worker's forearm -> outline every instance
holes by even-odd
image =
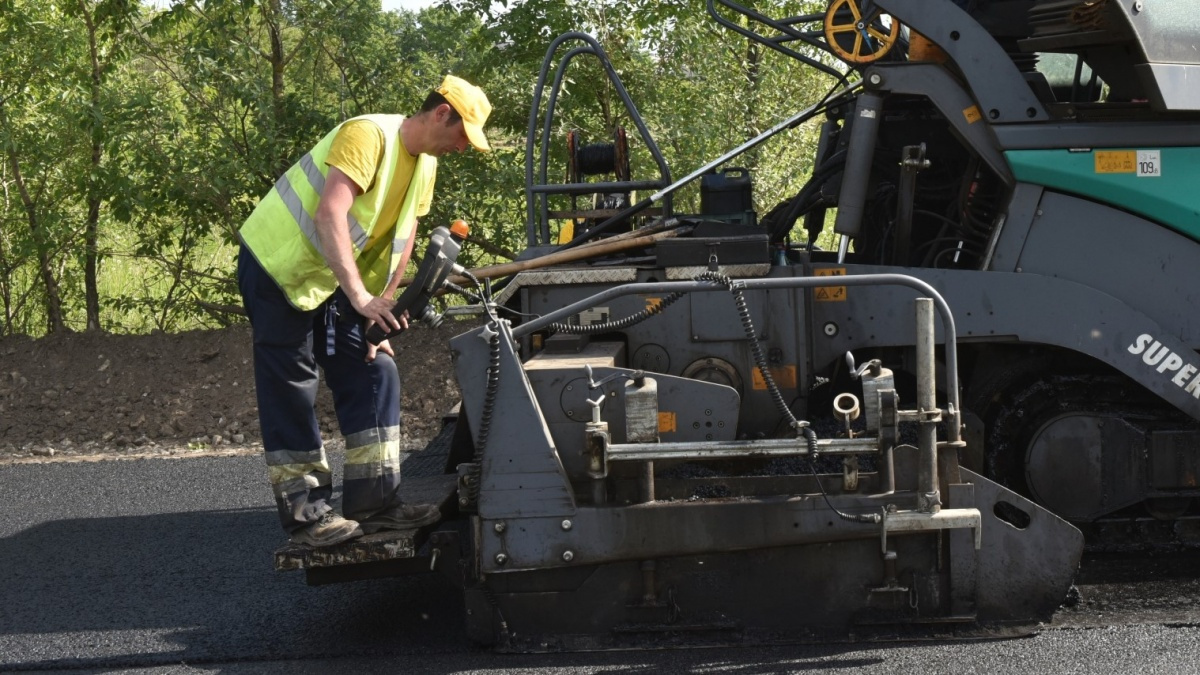
[[[352,246],[348,232],[348,223],[344,214],[328,216],[319,211],[315,219],[317,232],[325,259],[339,284],[356,308],[370,302],[371,294],[366,289],[354,260]]]
[[[416,226],[414,226],[412,235],[407,240],[398,265],[391,278],[383,295],[388,298],[392,298],[395,291],[401,283],[413,250],[416,236]]]

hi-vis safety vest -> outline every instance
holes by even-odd
[[[328,170],[325,161],[340,124],[287,171],[258,205],[239,231],[240,238],[297,309],[308,311],[318,308],[336,289],[338,283],[323,255],[314,217]],[[418,204],[425,191],[425,186],[436,166],[436,157],[420,154],[396,223],[377,223],[401,154],[406,152],[399,140],[399,129],[404,117],[400,115],[367,115],[358,118],[372,121],[382,128],[385,141],[384,153],[370,189],[355,198],[348,214],[350,237],[356,263],[366,289],[375,296],[381,293],[397,267],[415,229]],[[368,244],[393,231],[389,255],[363,255]],[[387,247],[381,241],[371,251],[387,251]]]

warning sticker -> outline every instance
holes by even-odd
[[[676,416],[675,412],[666,412],[660,411],[658,414],[658,433],[671,433],[677,431]]]
[[[814,300],[820,302],[841,302],[847,299],[846,286],[833,286],[831,287],[820,287],[814,288]],[[819,268],[814,270],[814,276],[843,276],[847,273],[845,268]]]
[[[605,323],[609,320],[611,310],[607,307],[596,307],[584,311],[578,314],[578,325],[586,326]]]
[[[786,365],[784,366],[769,367],[769,371],[777,386],[784,389],[796,389],[796,365]],[[760,369],[754,368],[752,372],[752,385],[754,390],[767,390],[766,382]]]
[[[1094,154],[1095,168],[1095,173],[1102,174],[1137,173],[1138,151],[1098,151]]]
[[[966,120],[970,125],[978,122],[982,119],[982,115],[980,109],[974,105],[962,111]]]

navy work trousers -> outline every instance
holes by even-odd
[[[331,390],[340,429],[348,444],[342,506],[346,517],[361,520],[398,503],[399,472],[400,377],[394,360],[384,353],[367,363],[364,322],[340,289],[316,311],[297,310],[244,244],[238,256],[238,283],[252,327],[255,383],[267,467],[282,525],[290,533],[309,525],[331,509],[331,475],[314,408],[320,367]]]

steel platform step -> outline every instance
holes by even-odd
[[[313,548],[306,545],[287,543],[274,552],[274,566],[277,571],[306,570],[311,571],[326,568],[331,568],[416,558],[428,533],[439,524],[435,523],[421,529],[383,531],[361,537],[336,546]],[[455,505],[457,475],[445,474],[434,476],[405,478],[402,482],[401,493],[404,500],[410,503],[432,503],[440,505],[444,518]]]

